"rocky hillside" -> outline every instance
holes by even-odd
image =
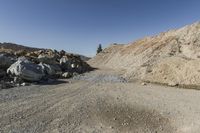
[[[133,80],[137,79],[157,83],[166,84],[174,86],[176,85],[185,86],[195,87],[200,85],[200,23],[193,23],[195,24],[185,26],[183,28],[162,33],[156,36],[143,38],[127,45],[112,45],[104,50],[104,51],[89,61],[90,64],[97,67],[105,67],[112,68],[124,71],[124,76],[129,79]]]

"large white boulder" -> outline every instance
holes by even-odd
[[[32,81],[37,81],[41,80],[44,75],[43,71],[41,66],[32,63],[27,60],[23,59],[19,59],[18,61],[13,64],[7,69],[7,73],[18,77],[24,80],[30,81],[34,82]]]

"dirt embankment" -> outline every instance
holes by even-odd
[[[167,32],[151,37],[147,37],[143,39],[136,41],[127,45],[112,45],[104,50],[104,51],[89,61],[90,64],[97,67],[106,67],[124,71],[124,77],[125,77],[131,80],[137,79],[142,80],[164,84],[172,85],[192,86],[200,86],[200,72],[199,68],[200,60],[200,23],[194,23],[194,24],[186,26],[180,29],[175,30],[171,30]]]

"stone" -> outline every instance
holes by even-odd
[[[47,55],[39,55],[38,57],[38,61],[46,64],[58,64],[58,63],[55,58]]]
[[[40,63],[39,66],[41,66],[43,71],[46,75],[54,76],[57,75],[61,75],[62,73],[62,71],[59,65],[53,64],[55,65],[43,64],[45,63]]]
[[[66,72],[62,74],[62,77],[65,78],[71,78],[72,76],[72,74],[68,72]]]
[[[63,71],[71,71],[71,66],[72,62],[70,58],[67,56],[63,56],[60,60],[60,64]]]
[[[145,86],[148,85],[144,82],[140,84],[143,86]]]
[[[34,64],[28,61],[29,60],[22,59],[24,60],[20,59],[18,61],[13,64],[7,69],[7,73],[10,75],[18,77],[21,79],[33,82],[34,81],[40,81],[44,75],[43,70],[42,72],[42,67],[36,64]]]
[[[80,75],[76,72],[74,72],[73,75],[73,77]]]
[[[0,78],[2,78],[6,75],[6,71],[1,69],[0,70]]]
[[[173,87],[178,85],[178,84],[172,81],[170,82],[168,82],[168,86],[169,86]]]
[[[0,56],[0,69],[4,69],[5,70],[9,67],[14,63],[14,59],[8,57],[2,54]]]
[[[61,57],[65,56],[66,52],[63,50],[62,49],[59,53]]]
[[[5,89],[9,88],[14,87],[11,83],[7,82],[6,82],[2,80],[1,82],[0,80],[0,89]]]
[[[26,86],[27,84],[25,82],[20,85],[22,86]]]
[[[26,56],[27,52],[26,50],[22,50],[15,52],[15,55],[19,57],[22,56]]]

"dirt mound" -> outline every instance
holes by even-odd
[[[89,61],[90,64],[97,67],[105,67],[112,68],[120,70],[124,70],[124,76],[131,80],[137,79],[147,81],[166,84],[174,86],[175,85],[181,85],[196,86],[200,85],[200,74],[199,70],[200,58],[200,23],[195,23],[191,25],[188,25],[180,29],[175,30],[171,30],[167,32],[151,37],[147,37],[143,39],[136,41],[127,45],[112,45],[101,53]]]

